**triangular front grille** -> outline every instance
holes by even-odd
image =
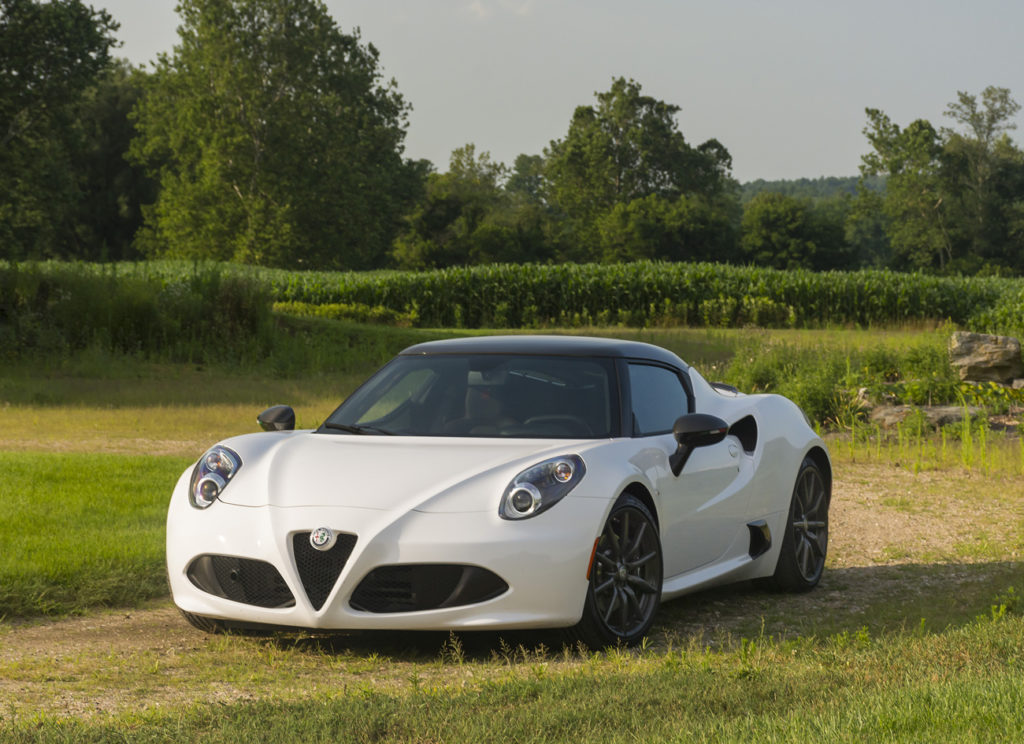
[[[317,550],[310,544],[310,532],[300,532],[293,535],[293,550],[297,570],[308,598],[313,607],[317,611],[321,609],[339,577],[357,541],[357,536],[339,532],[335,545],[328,551]]]

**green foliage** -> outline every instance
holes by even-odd
[[[759,266],[770,266],[780,269],[792,269],[813,266],[818,246],[810,221],[810,203],[778,193],[765,191],[753,198],[746,206],[743,212],[741,245],[745,256],[749,262]]]
[[[167,280],[135,274],[119,274],[115,267],[94,267],[90,272],[82,264],[0,265],[0,347],[7,356],[74,352],[93,346],[113,352],[180,361],[214,361],[261,357],[269,345],[272,328],[269,293],[260,283],[213,268],[186,270]]]
[[[406,228],[396,239],[392,254],[393,262],[402,269],[440,268],[453,265],[504,262],[522,262],[544,258],[544,213],[525,190],[533,187],[526,181],[518,191],[501,188],[508,172],[503,164],[493,162],[487,152],[476,155],[475,145],[469,144],[452,152],[448,173],[428,175],[424,197],[405,218]]]
[[[77,160],[84,147],[81,132],[75,121],[83,92],[96,82],[108,62],[110,48],[117,44],[113,34],[118,26],[106,11],[97,11],[77,0],[54,0],[45,3],[34,0],[0,0],[0,193],[0,257],[12,259],[73,256],[81,208],[87,203],[89,184],[83,183]]]
[[[974,331],[1014,336],[1020,338],[1024,337],[1024,286],[1014,286],[1011,290],[1004,293],[991,305],[979,307],[970,317],[969,325]]]
[[[642,260],[685,261],[702,260],[726,260],[735,256],[736,232],[730,199],[697,195],[682,195],[673,200],[653,194],[624,203],[618,203],[596,220],[601,260],[609,263]]]
[[[342,273],[299,272],[263,272],[277,299],[315,303],[342,302],[386,307],[399,312],[416,312],[419,324],[428,327],[486,327],[499,328],[625,324],[636,326],[658,324],[704,325],[709,314],[707,302],[731,309],[725,315],[730,325],[759,322],[754,316],[771,325],[813,327],[841,324],[876,326],[947,318],[963,324],[980,308],[992,306],[1006,292],[1017,287],[1013,280],[940,277],[879,271],[839,272],[784,271],[703,263],[671,263],[640,261],[628,264],[498,265],[453,268],[424,272]],[[715,325],[722,325],[722,313],[716,310]]]
[[[626,205],[651,197],[672,204],[684,195],[710,199],[732,191],[734,183],[729,176],[731,156],[718,141],[710,140],[696,147],[689,145],[679,130],[675,117],[680,107],[641,94],[641,86],[637,81],[615,78],[609,91],[596,94],[597,106],[577,106],[565,138],[553,141],[545,154],[542,193],[547,203],[568,221],[573,238],[567,257],[576,260],[594,260],[594,247],[601,244],[601,218],[618,205]]]
[[[788,397],[801,406],[811,419],[819,423],[849,429],[863,418],[863,403],[859,394],[863,389],[871,401],[893,404],[930,405],[977,405],[989,412],[1004,412],[1011,404],[1024,401],[1024,394],[998,386],[962,384],[949,363],[944,341],[946,333],[939,331],[930,340],[903,350],[877,346],[860,349],[832,348],[808,348],[780,342],[766,343],[762,334],[754,334],[737,351],[724,373],[724,380],[747,392],[772,392]]]
[[[416,317],[411,313],[400,313],[378,305],[373,307],[357,303],[338,303],[314,304],[291,301],[289,302],[276,302],[272,305],[273,312],[304,317],[326,318],[336,320],[350,320],[362,323],[381,324],[402,327],[408,327],[415,325]]]
[[[81,196],[74,224],[74,240],[63,246],[60,257],[101,261],[130,260],[140,258],[133,239],[142,224],[142,205],[153,201],[156,196],[156,183],[145,175],[141,167],[129,163],[124,157],[136,132],[128,116],[143,94],[147,75],[142,69],[132,67],[122,60],[113,60],[93,86],[87,89],[75,107],[76,126],[80,143],[72,158],[74,171],[78,174]]]
[[[338,268],[366,268],[384,264],[401,215],[419,191],[424,165],[401,160],[408,106],[391,84],[382,83],[376,48],[340,31],[319,0],[186,0],[178,5],[180,42],[171,56],[161,57],[146,94],[134,113],[139,134],[130,151],[135,162],[146,164],[161,183],[158,198],[147,214],[143,245],[151,254],[190,258],[225,259],[247,263]]]
[[[773,192],[800,199],[808,199],[814,202],[847,196],[852,197],[856,195],[861,185],[861,179],[855,177],[821,177],[813,179],[804,178],[768,181],[760,179],[742,184],[741,191],[741,202],[745,205],[758,195],[765,192]],[[877,176],[864,179],[863,183],[865,187],[875,192],[885,192],[885,179]]]
[[[988,86],[979,97],[961,91],[944,113],[960,127],[937,129],[927,120],[916,120],[903,129],[878,109],[867,109],[869,123],[864,131],[873,149],[863,157],[862,173],[867,177],[886,176],[886,192],[881,201],[886,219],[884,226],[892,248],[892,267],[973,273],[1022,272],[1021,246],[1020,214],[1024,214],[1024,155],[1007,134],[1020,107],[1006,88]],[[874,204],[878,197],[863,193]]]
[[[418,272],[383,271],[367,272],[291,271],[234,265],[158,261],[135,264],[0,264],[0,333],[12,334],[26,290],[16,289],[22,282],[63,281],[116,282],[142,286],[137,295],[166,291],[166,286],[190,286],[196,275],[216,274],[224,284],[237,279],[246,292],[260,290],[269,301],[306,303],[316,305],[336,303],[388,309],[424,327],[503,328],[603,325],[767,326],[772,327],[881,326],[947,319],[967,327],[989,307],[1012,307],[1012,299],[1021,294],[1020,283],[1012,279],[942,277],[871,270],[852,272],[783,271],[705,263],[674,263],[639,261],[626,264],[491,265]],[[195,297],[194,303],[216,313],[216,302]],[[97,304],[112,302],[99,296]]]
[[[980,383],[964,382],[959,385],[957,393],[965,405],[980,407],[990,413],[999,414],[1006,414],[1013,408],[1024,408],[1024,390],[1011,388],[994,382],[984,382]]]

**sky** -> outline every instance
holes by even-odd
[[[680,107],[679,128],[691,146],[715,137],[732,153],[734,177],[741,181],[854,176],[868,145],[863,133],[866,107],[879,108],[902,127],[922,117],[937,127],[953,125],[942,113],[960,90],[977,95],[989,84],[1009,88],[1016,99],[1024,102],[1024,2],[1009,0],[693,0],[326,0],[325,6],[345,33],[360,28],[362,41],[378,48],[383,72],[413,107],[406,139],[406,157],[429,159],[439,171],[446,171],[451,151],[468,143],[510,166],[519,153],[541,154],[551,141],[565,137],[574,108],[595,103],[594,93],[608,90],[614,77],[633,78],[647,94]],[[106,8],[121,25],[119,55],[137,64],[148,64],[177,43],[175,0],[86,0],[96,8]],[[1014,140],[1023,141],[1024,116],[1018,116]]]

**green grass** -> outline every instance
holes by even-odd
[[[0,617],[76,612],[98,606],[126,606],[166,594],[163,541],[167,505],[174,482],[190,461],[180,457],[158,457],[0,452],[0,505],[0,546]]]
[[[551,653],[543,649],[498,649],[485,659],[467,656],[455,640],[445,646],[435,661],[415,664],[404,679],[388,686],[376,684],[348,653],[312,642],[285,647],[272,643],[251,660],[253,678],[287,676],[289,670],[310,665],[318,667],[313,694],[292,690],[254,700],[238,699],[238,688],[228,683],[212,701],[205,685],[197,686],[194,702],[115,714],[73,718],[48,714],[14,718],[0,733],[9,742],[197,741],[210,742],[485,742],[561,742],[575,740],[610,742],[887,742],[891,741],[974,742],[1021,741],[1024,731],[1024,617],[994,610],[966,625],[939,633],[917,630],[876,636],[865,630],[786,642],[759,635],[724,651],[692,646],[655,652],[613,650],[604,654]],[[370,667],[405,666],[403,660],[377,655]]]

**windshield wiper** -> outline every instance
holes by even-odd
[[[394,435],[394,433],[378,427],[363,425],[355,425],[343,424],[332,422],[325,422],[323,426],[329,429],[343,431],[349,433],[364,435],[372,434],[383,435]]]

